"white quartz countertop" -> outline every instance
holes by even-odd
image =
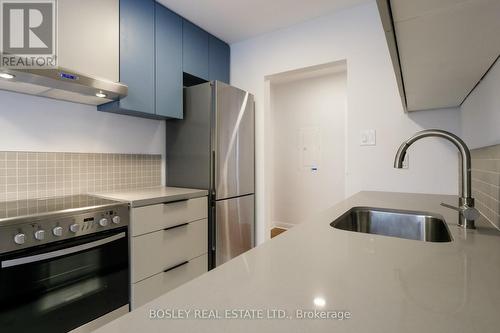
[[[441,202],[456,204],[456,196],[373,192],[361,192],[335,206],[309,221],[305,222],[219,267],[164,295],[99,329],[98,333],[151,332],[331,332],[437,332],[473,332],[484,333],[500,331],[500,232],[484,221],[477,221],[478,229],[465,231],[457,226],[457,213],[441,206]],[[446,243],[433,243],[344,231],[332,228],[329,224],[355,205],[429,212],[443,216],[448,225],[454,241]],[[230,319],[225,310],[242,310],[280,309],[286,311],[287,319],[268,319],[267,311],[262,319]],[[341,321],[332,319],[297,319],[296,310],[349,311],[353,317]],[[189,319],[150,319],[151,310],[190,310]],[[199,316],[209,317],[210,313],[201,314],[200,310],[207,310],[221,319],[194,319],[196,310]],[[313,305],[314,298],[325,299],[324,307]]]
[[[138,207],[174,201],[195,198],[209,195],[207,190],[160,186],[157,187],[120,191],[107,192],[91,193],[94,195],[109,199],[120,201],[129,202],[132,207]]]

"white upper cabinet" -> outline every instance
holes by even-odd
[[[65,68],[95,77],[115,82],[119,81],[119,0],[57,0],[57,15],[58,65]]]
[[[453,107],[459,106],[496,60],[500,53],[500,0],[377,0],[378,3],[398,81],[403,100],[408,111]]]

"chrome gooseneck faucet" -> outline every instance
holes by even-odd
[[[399,169],[403,168],[403,161],[404,161],[407,149],[414,143],[422,138],[431,137],[438,137],[446,139],[454,144],[458,149],[460,153],[460,158],[462,177],[459,202],[459,207],[456,207],[443,203],[441,205],[458,211],[460,214],[459,221],[459,225],[468,229],[475,229],[475,225],[474,222],[480,215],[478,211],[474,206],[474,199],[471,193],[471,158],[469,149],[463,140],[457,136],[446,131],[435,129],[430,129],[418,132],[402,143],[395,156],[394,167]]]

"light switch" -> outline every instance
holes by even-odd
[[[363,146],[375,146],[376,144],[376,130],[374,129],[369,129],[367,130],[362,130],[360,134],[360,145]]]

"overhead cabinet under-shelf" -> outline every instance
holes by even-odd
[[[424,110],[459,106],[491,67],[500,54],[500,39],[498,35],[500,28],[500,1],[480,0],[471,1],[465,0],[436,1],[394,0],[377,0],[378,6],[395,71],[401,96],[407,111]]]
[[[102,111],[152,118],[183,119],[183,72],[201,81],[218,80],[229,83],[229,72],[230,50],[228,45],[160,4],[152,0],[120,0],[120,81],[128,85],[129,93],[127,97],[119,101],[106,104],[97,108]]]

